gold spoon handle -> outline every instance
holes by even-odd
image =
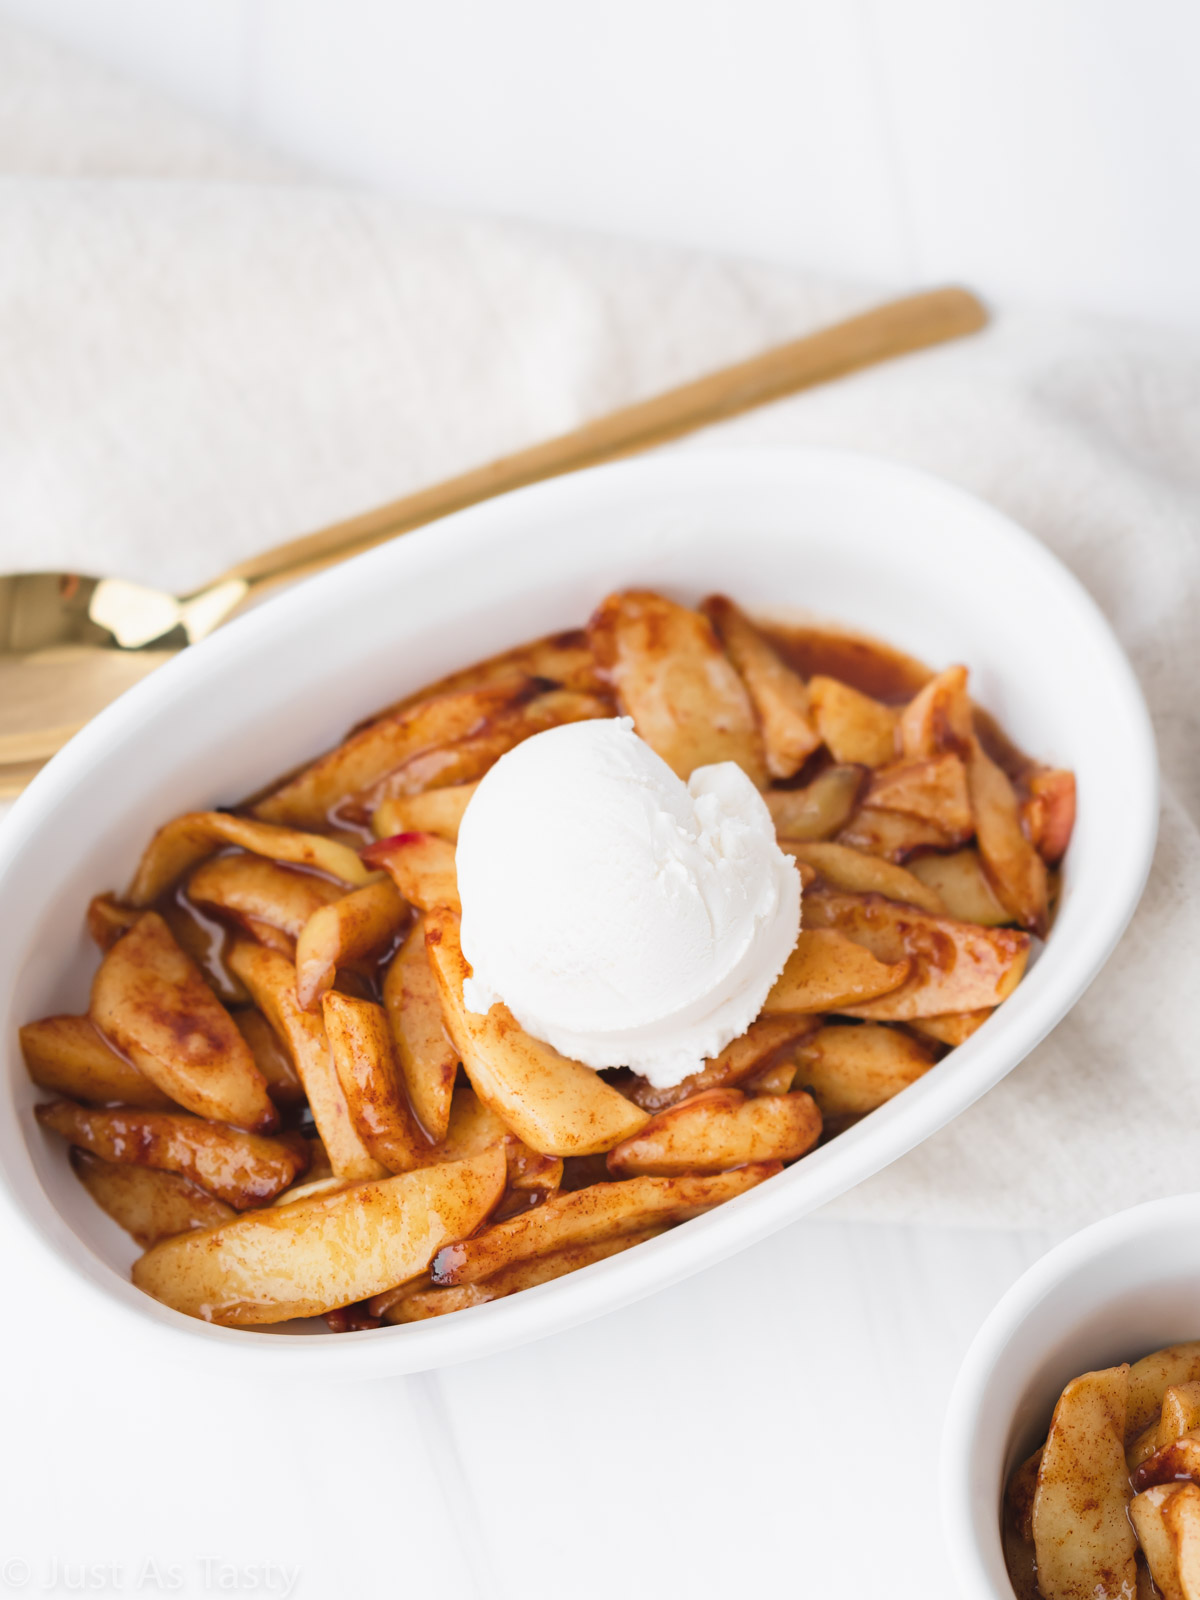
[[[645,450],[768,402],[891,358],[978,331],[987,323],[987,311],[973,293],[950,286],[900,299],[617,411],[584,426],[263,553],[236,566],[214,584],[239,581],[256,590],[270,581],[301,576],[458,510],[533,483]]]

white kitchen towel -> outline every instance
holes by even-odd
[[[847,313],[879,297],[866,286],[823,283],[792,270],[498,222],[439,216],[315,179],[27,36],[4,29],[0,44],[0,570],[80,567],[184,589],[240,558]],[[1112,621],[1137,669],[1154,714],[1165,776],[1162,836],[1150,885],[1123,945],[1074,1013],[1000,1086],[952,1126],[832,1207],[841,1216],[1063,1227],[1139,1200],[1194,1186],[1200,1110],[1194,995],[1200,966],[1200,746],[1196,739],[1200,581],[1200,338],[1137,326],[1013,308],[982,336],[842,381],[706,432],[703,446],[839,444],[910,462],[964,485],[1032,528],[1084,581]]]

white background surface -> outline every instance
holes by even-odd
[[[569,0],[39,0],[0,0],[0,13],[24,19],[325,170],[427,202],[548,219],[767,258],[885,283],[965,279],[987,294],[1200,325],[1200,99],[1194,84],[1200,49],[1200,7],[1188,0]]]
[[[813,1219],[649,1301],[542,1344],[435,1375],[353,1386],[262,1389],[197,1371],[136,1368],[126,1351],[99,1343],[61,1297],[57,1274],[5,1225],[5,1447],[0,1477],[0,1593],[281,1593],[284,1566],[303,1600],[380,1593],[445,1597],[708,1597],[772,1586],[782,1593],[955,1600],[940,1550],[935,1477],[940,1416],[962,1352],[1002,1290],[1053,1241],[1042,1233],[857,1225]],[[1200,99],[1193,90],[1200,10],[1179,0],[1014,0],[1008,4],[934,0],[461,0],[439,6],[409,0],[0,0],[0,12],[30,20],[290,153],[416,199],[558,219],[902,283],[962,276],[990,293],[1200,324]]]
[[[856,1595],[876,1600],[955,1600],[938,1529],[936,1466],[942,1411],[959,1362],[980,1321],[1009,1283],[1053,1241],[1049,1235],[811,1222],[802,1223],[681,1286],[554,1339],[439,1373],[346,1386],[286,1384],[272,1390],[198,1370],[137,1368],[126,1353],[58,1314],[60,1280],[11,1228],[5,1228],[7,1276],[23,1293],[5,1314],[6,1389],[0,1594],[282,1594],[281,1567],[300,1571],[291,1593],[306,1600],[378,1595],[456,1600],[519,1600],[550,1593],[576,1600],[668,1600],[771,1591],[794,1596]]]

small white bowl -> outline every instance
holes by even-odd
[[[1141,895],[1158,823],[1154,738],[1136,681],[1104,618],[1076,580],[1031,536],[971,496],[909,469],[838,452],[686,452],[580,473],[471,509],[317,577],[189,650],[97,717],[36,779],[0,830],[0,1024],[5,1051],[0,1129],[0,1171],[22,1214],[92,1296],[80,1315],[123,1317],[125,1335],[183,1355],[350,1376],[415,1370],[485,1353],[571,1325],[664,1286],[761,1238],[871,1175],[956,1116],[1007,1073],[1072,1006],[1106,960]],[[686,601],[723,589],[752,609],[816,613],[878,636],[933,664],[968,663],[975,695],[1032,755],[1076,769],[1081,800],[1055,929],[1042,955],[1014,995],[968,1043],[885,1107],[768,1183],[649,1243],[538,1289],[443,1319],[333,1338],[271,1337],[194,1322],[138,1293],[127,1280],[135,1247],[93,1204],[70,1173],[62,1144],[41,1134],[31,1114],[36,1097],[17,1052],[17,1025],[56,1010],[83,1010],[96,960],[81,923],[90,894],[125,884],[153,828],[181,811],[232,802],[334,742],[367,711],[458,667],[535,635],[580,624],[610,589],[661,586]]]
[[[1137,1359],[1168,1344],[1200,1339],[1200,1194],[1187,1194],[1144,1204],[1115,1214],[1068,1238],[1029,1269],[999,1302],[972,1343],[952,1393],[944,1429],[941,1463],[941,1497],[944,1532],[962,1600],[1014,1600],[1001,1543],[1001,1501],[1008,1474],[1044,1440],[1056,1400],[1068,1381],[1082,1373]]]

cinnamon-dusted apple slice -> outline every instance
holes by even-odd
[[[959,755],[965,762],[969,795],[979,849],[996,894],[1014,919],[1036,933],[1045,933],[1048,901],[1045,863],[1022,830],[1019,801],[1010,778],[988,755],[977,737],[964,666],[953,666],[931,680],[904,710],[900,724],[900,738],[905,755],[915,759],[949,752]]]
[[[1191,1341],[1161,1348],[1134,1363],[1130,1370],[1127,1427],[1127,1437],[1135,1437],[1153,1421],[1157,1424],[1161,1417],[1162,1402],[1168,1388],[1200,1380],[1200,1341]]]
[[[638,1177],[611,1183],[602,1183],[554,1197],[543,1205],[496,1224],[480,1234],[445,1247],[433,1260],[430,1274],[435,1285],[474,1283],[517,1261],[544,1256],[562,1248],[634,1232],[647,1227],[688,1220],[777,1174],[781,1169],[779,1161],[756,1162],[715,1176],[657,1178]]]
[[[658,1088],[640,1076],[635,1078],[629,1093],[636,1103],[648,1112],[658,1112],[709,1089],[736,1086],[789,1058],[798,1043],[816,1032],[820,1022],[818,1017],[791,1014],[761,1018],[715,1057],[709,1059],[701,1070],[673,1086]]]
[[[481,1281],[456,1287],[435,1288],[416,1283],[372,1300],[372,1308],[390,1324],[423,1320],[491,1302],[556,1279],[631,1248],[667,1231],[664,1226],[646,1228],[634,1233],[565,1248],[550,1255],[517,1262]]]
[[[896,731],[899,715],[896,709],[872,698],[836,679],[818,675],[810,679],[808,687],[810,715],[818,733],[837,763],[859,764],[872,768],[882,766],[894,760],[897,752]]]
[[[477,1093],[525,1144],[547,1156],[574,1156],[606,1151],[645,1124],[648,1115],[584,1065],[565,1057],[521,1029],[506,1006],[497,1003],[484,1015],[468,1011],[463,999],[463,983],[471,971],[462,953],[457,915],[437,908],[426,915],[426,939],[430,962],[435,975],[446,1027]]]
[[[768,772],[772,778],[785,779],[794,775],[822,741],[809,720],[808,691],[801,677],[787,665],[744,613],[730,599],[716,594],[705,601],[702,609],[714,626],[725,649],[745,683],[761,726]]]
[[[123,904],[113,894],[102,894],[93,897],[88,906],[86,920],[89,934],[100,950],[106,952],[133,925],[140,913],[138,908]]]
[[[1129,1514],[1151,1577],[1162,1600],[1200,1600],[1200,1588],[1195,1589],[1192,1595],[1186,1596],[1180,1582],[1177,1537],[1164,1518],[1165,1503],[1180,1491],[1180,1485],[1168,1484],[1151,1488],[1134,1496],[1129,1508]]]
[[[927,758],[905,759],[874,770],[865,795],[865,805],[915,817],[935,825],[951,838],[966,840],[973,832],[973,818],[964,763],[955,753],[945,752]]]
[[[793,951],[763,1004],[763,1014],[796,1013],[820,1013],[871,1000],[898,988],[910,974],[913,962],[905,955],[893,962],[879,961],[869,949],[829,927],[802,930]]]
[[[1129,1367],[1125,1365],[1081,1375],[1066,1386],[1056,1406],[1039,1468],[1032,1512],[1032,1525],[1039,1585],[1045,1600],[1093,1600],[1097,1595],[1133,1596],[1136,1591],[1136,1539],[1127,1514],[1130,1492],[1123,1452]]]
[[[74,1147],[70,1157],[73,1170],[98,1205],[144,1249],[168,1237],[231,1220],[236,1214],[233,1208],[175,1172],[109,1162],[81,1148]]]
[[[173,1101],[198,1115],[258,1131],[270,1131],[279,1118],[251,1052],[231,1018],[189,957],[183,952],[160,916],[147,911],[104,957],[93,981],[89,1014],[102,1033]]]
[[[1162,1448],[1174,1440],[1194,1431],[1200,1429],[1200,1381],[1192,1381],[1169,1386],[1164,1393],[1156,1437],[1157,1447]]]
[[[303,1140],[296,1134],[267,1138],[179,1112],[140,1111],[124,1108],[105,1110],[81,1107],[65,1100],[36,1105],[34,1114],[41,1125],[107,1161],[157,1168],[181,1174],[238,1210],[265,1203],[291,1184],[305,1168],[308,1154]]]
[[[862,765],[835,765],[822,772],[805,788],[790,790],[769,790],[764,797],[773,818],[778,838],[793,842],[829,839],[850,821],[858,807],[868,772]]]
[[[615,688],[621,709],[633,718],[636,731],[685,781],[697,767],[729,760],[737,762],[761,788],[767,775],[761,735],[747,689],[723,650],[708,619],[651,591],[629,591],[608,596],[590,620],[588,635],[596,660]]]
[[[301,1005],[311,1011],[333,985],[338,967],[349,965],[390,944],[411,914],[405,901],[390,878],[385,878],[316,908],[298,933],[296,951],[297,994]]]
[[[865,1024],[857,1026],[825,1026],[798,1047],[796,1085],[808,1089],[825,1117],[868,1114],[920,1078],[934,1064],[931,1050],[897,1029],[877,1024]]]
[[[298,939],[307,922],[318,910],[343,896],[344,886],[311,872],[291,870],[255,854],[243,852],[220,855],[203,863],[192,873],[187,885],[188,898],[200,905],[227,913],[250,932],[262,925],[279,930],[293,941]]]
[[[583,629],[570,629],[526,643],[455,672],[379,710],[354,728],[353,733],[396,716],[418,704],[482,687],[519,688],[531,679],[540,679],[560,687],[582,693],[603,694],[604,689]]]
[[[533,680],[523,676],[504,683],[469,687],[459,691],[427,697],[392,714],[373,720],[253,806],[254,815],[265,821],[303,828],[322,826],[333,809],[348,797],[365,791],[422,752],[457,741],[481,729],[491,715],[538,690]]]
[[[936,825],[919,818],[870,806],[862,806],[836,836],[836,842],[896,864],[908,862],[910,858],[926,850],[946,850],[961,842],[961,837],[949,835]]]
[[[1200,1488],[1189,1482],[1167,1496],[1162,1503],[1162,1519],[1171,1541],[1179,1590],[1182,1600],[1200,1600]],[[1165,1600],[1170,1600],[1169,1591],[1165,1591]]]
[[[375,842],[364,851],[364,860],[387,871],[404,900],[424,911],[445,907],[457,913],[461,910],[455,864],[455,847],[446,840],[429,833],[405,833]]]
[[[948,854],[931,854],[918,857],[910,862],[907,871],[941,896],[945,914],[961,921],[973,922],[982,926],[1000,926],[1013,920],[1011,914],[998,898],[984,869],[977,849],[970,847]]]
[[[713,1089],[658,1114],[641,1130],[608,1153],[607,1169],[617,1178],[641,1175],[668,1177],[685,1174],[714,1174],[757,1161],[793,1161],[810,1149],[821,1136],[822,1117],[813,1098],[804,1092],[748,1098],[738,1089]]]
[[[1200,1429],[1193,1433],[1174,1438],[1139,1464],[1132,1476],[1134,1490],[1139,1492],[1152,1486],[1189,1479],[1195,1483],[1200,1483]]]
[[[276,1105],[291,1107],[303,1105],[306,1099],[305,1091],[289,1052],[264,1016],[252,1006],[244,1006],[230,1014],[250,1049],[259,1070],[266,1081],[269,1094]]]
[[[424,919],[420,917],[410,930],[389,965],[384,978],[383,998],[397,1056],[412,1107],[420,1124],[436,1143],[446,1136],[459,1060],[458,1052],[446,1032],[438,990],[426,948]]]
[[[948,909],[938,892],[914,872],[874,855],[869,855],[846,845],[830,841],[799,842],[784,838],[780,840],[780,847],[798,861],[813,867],[819,877],[831,887],[862,893],[870,892],[879,893],[891,899],[915,905],[934,914],[945,914]]]
[[[497,1148],[465,1162],[448,1163],[255,1212],[221,1226],[163,1242],[133,1265],[133,1283],[155,1298],[187,1314],[231,1326],[255,1326],[323,1313],[364,1300],[422,1272],[445,1243],[473,1232],[495,1206],[504,1188],[504,1154]]]
[[[434,834],[456,844],[463,815],[478,786],[478,780],[429,790],[415,794],[398,796],[382,801],[371,815],[371,828],[376,838],[385,838],[408,832],[425,832]]]
[[[366,882],[371,874],[352,848],[333,839],[221,812],[186,813],[161,827],[151,840],[141,860],[126,899],[135,907],[150,906],[193,868],[228,844],[268,859],[320,871],[353,887]]]
[[[994,1008],[983,1008],[975,1011],[909,1020],[907,1025],[912,1031],[922,1037],[953,1048],[965,1043],[990,1017]]]
[[[354,1123],[336,1072],[323,1018],[320,1014],[307,1012],[300,1006],[295,989],[295,966],[284,956],[248,941],[239,941],[230,953],[230,965],[245,984],[259,1008],[289,1052],[305,1090],[311,1111],[335,1176],[356,1180],[386,1176],[388,1169],[372,1157]]]
[[[18,1033],[29,1076],[39,1086],[67,1098],[98,1105],[117,1104],[143,1109],[171,1109],[175,1103],[158,1085],[124,1057],[115,1052],[87,1016],[53,1016],[22,1026]]]
[[[503,755],[537,733],[574,722],[612,718],[613,710],[611,700],[554,688],[504,708],[487,719],[478,732],[448,744],[435,746],[415,756],[357,797],[359,805],[372,812],[393,798],[411,796],[449,786],[462,786],[479,779]]]
[[[816,887],[804,896],[805,927],[834,929],[867,948],[880,962],[912,961],[912,971],[902,984],[878,999],[837,1009],[848,1015],[874,1021],[907,1021],[993,1007],[1009,996],[1023,975],[1030,945],[1029,935],[1009,928],[990,929],[935,916],[876,895],[857,895]]]
[[[1022,784],[1025,797],[1020,806],[1023,830],[1048,865],[1056,865],[1065,853],[1073,831],[1076,812],[1076,781],[1073,772],[1059,769],[1037,769],[1026,776]]]
[[[323,996],[323,1015],[337,1077],[355,1126],[369,1153],[392,1173],[402,1173],[430,1161],[434,1146],[412,1119],[384,1010],[374,1003],[332,991]]]

